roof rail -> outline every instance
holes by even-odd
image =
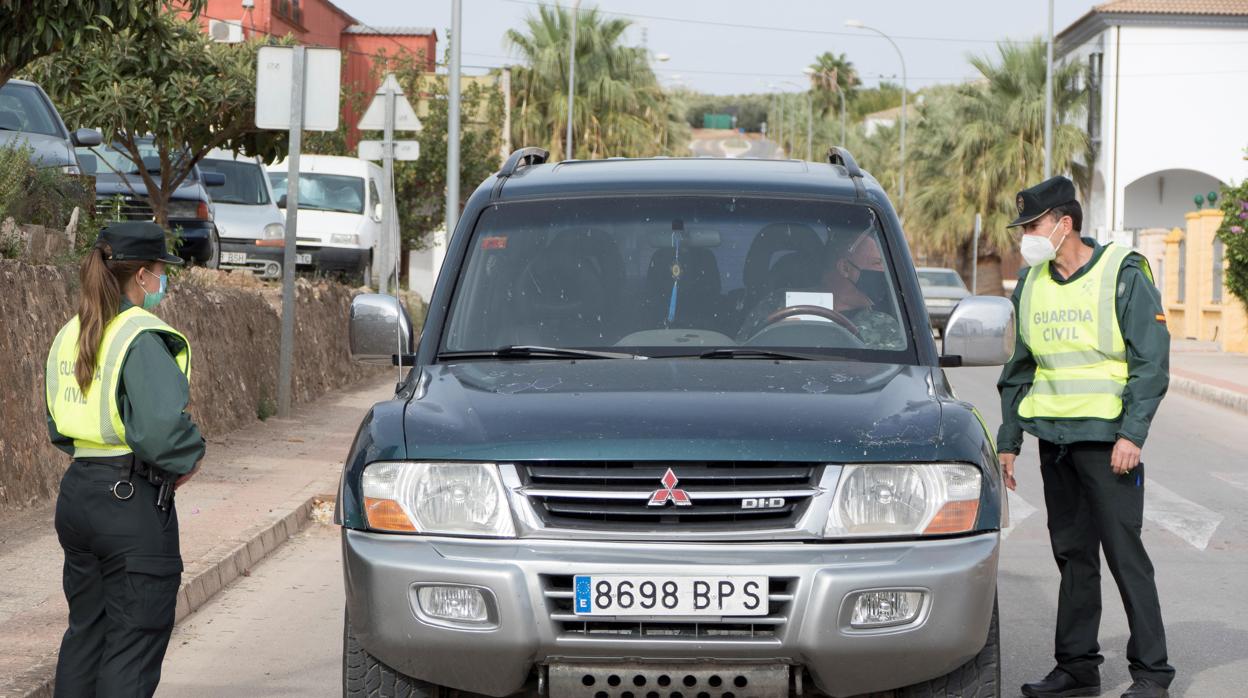
[[[828,160],[830,164],[844,166],[850,177],[859,179],[863,177],[863,173],[859,167],[851,153],[845,148],[838,146],[831,146],[828,152]]]
[[[508,158],[499,172],[499,177],[509,177],[513,175],[522,167],[543,164],[548,161],[549,154],[547,150],[537,147],[526,147],[514,151]]]

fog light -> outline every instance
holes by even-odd
[[[852,628],[875,628],[906,624],[914,621],[921,611],[925,594],[920,591],[885,591],[857,592],[853,607],[851,622]]]
[[[481,624],[489,622],[489,610],[487,601],[481,589],[463,586],[426,586],[418,589],[417,594],[420,610],[430,618],[461,623],[474,623]]]

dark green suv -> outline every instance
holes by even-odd
[[[343,474],[339,503],[347,597],[343,695],[434,696],[448,689],[487,695],[611,696],[998,695],[999,678],[996,597],[998,545],[1006,504],[993,445],[973,407],[954,397],[941,366],[1000,364],[1012,353],[1013,311],[1007,299],[967,297],[954,309],[938,353],[901,226],[882,188],[843,150],[833,149],[827,162],[683,159],[547,162],[544,151],[525,148],[473,193],[452,238],[418,345],[404,310],[390,296],[358,296],[352,308],[352,350],[357,359],[411,367],[391,400],[377,404],[363,421]]]

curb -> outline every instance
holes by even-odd
[[[1176,376],[1172,374],[1169,380],[1169,388],[1180,393],[1242,413],[1248,414],[1248,394],[1238,392],[1217,387],[1192,379]]]
[[[286,541],[307,525],[317,504],[328,499],[325,495],[300,495],[284,503],[275,510],[288,512],[276,520],[260,524],[212,549],[200,559],[188,565],[177,598],[175,625],[197,610],[240,576],[249,576],[251,568],[271,554]],[[17,691],[10,694],[14,698],[53,698],[53,685],[57,658],[54,653],[19,677],[13,687]]]

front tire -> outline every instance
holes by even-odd
[[[203,262],[204,267],[210,269],[218,269],[220,264],[221,254],[221,245],[219,236],[214,226],[210,231],[208,243],[208,255]]]
[[[343,670],[343,698],[442,698],[448,695],[439,687],[403,675],[369,654],[355,638],[348,617],[344,623]]]
[[[1001,694],[999,622],[997,603],[994,599],[994,607],[987,640],[982,650],[973,658],[945,676],[923,683],[898,689],[894,694],[896,698],[934,698],[938,697],[959,698],[999,698]]]

